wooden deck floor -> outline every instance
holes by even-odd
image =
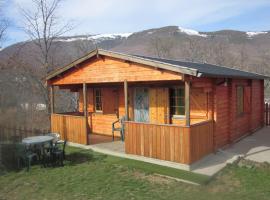
[[[113,141],[111,136],[107,136],[94,134],[89,134],[88,141],[89,139],[89,144],[91,145],[95,144],[106,143],[111,142]],[[119,141],[121,139],[116,137],[114,139],[115,141]]]

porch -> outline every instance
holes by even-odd
[[[189,83],[171,81],[161,81],[154,83],[132,83],[128,84],[127,82],[115,84],[87,84],[67,86],[59,86],[60,90],[69,88],[72,92],[76,91],[79,95],[79,103],[77,112],[65,113],[51,113],[51,128],[52,132],[59,132],[61,137],[73,143],[88,145],[95,145],[101,143],[108,143],[112,141],[112,123],[126,115],[128,120],[124,121],[125,133],[125,153],[185,164],[190,164],[198,160],[213,151],[213,131],[212,112],[210,104],[212,100],[211,91],[198,88],[195,83],[191,88]],[[170,88],[182,88],[183,99],[176,99],[184,102],[183,111],[180,106],[176,111],[170,108],[170,104],[175,104],[171,99]],[[177,116],[170,112],[181,112],[185,115]],[[52,87],[52,101],[54,101],[54,87]],[[116,140],[120,140],[120,135],[116,133]],[[101,93],[96,93],[97,90]]]

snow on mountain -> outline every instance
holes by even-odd
[[[98,42],[106,40],[121,38],[125,38],[129,37],[132,33],[117,33],[113,34],[103,34],[89,35],[73,37],[70,37],[60,38],[54,41],[67,42],[71,42],[81,40],[96,40],[94,41]]]
[[[91,39],[96,39],[94,40],[98,39],[107,38],[114,39],[118,37],[126,38],[130,36],[132,33],[118,33],[114,34],[99,34],[91,36],[90,35]]]
[[[71,42],[81,40],[88,40],[88,36],[83,36],[81,37],[68,37],[56,39],[53,41],[62,42]]]
[[[257,32],[246,32],[247,36],[250,38],[251,38],[258,35],[263,34],[267,34],[267,32],[259,31]]]
[[[194,36],[207,37],[207,35],[206,34],[202,34],[199,32],[195,30],[183,28],[182,27],[178,27],[179,31],[180,32],[184,33],[188,35]]]

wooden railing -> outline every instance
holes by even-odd
[[[269,126],[270,124],[270,103],[265,103],[265,125]]]
[[[207,121],[192,125],[189,127],[184,126],[168,125],[150,124],[146,123],[130,122],[125,122],[125,149],[126,153],[130,154],[141,155],[147,157],[176,162],[186,164],[190,164],[196,161],[209,153],[213,151],[213,127],[211,121]]]
[[[51,117],[51,131],[54,132],[58,132],[61,136],[61,138],[67,140],[67,141],[82,144],[88,144],[87,129],[87,120],[85,116],[77,116],[61,114],[52,114]]]
[[[191,125],[190,128],[190,163],[192,163],[200,159],[204,156],[209,154],[209,153],[213,152],[214,148],[213,143],[213,139],[214,135],[213,130],[213,123],[210,119],[209,121],[206,121]]]

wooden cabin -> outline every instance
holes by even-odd
[[[52,103],[51,129],[60,133],[62,137],[72,142],[84,144],[89,144],[90,135],[103,135],[112,136],[112,123],[124,116],[125,153],[133,154],[186,164],[190,164],[200,159],[206,155],[228,144],[233,142],[263,126],[264,122],[264,79],[269,77],[225,67],[201,63],[186,62],[134,55],[130,55],[102,50],[94,50],[83,57],[51,73],[47,78],[47,83],[51,88],[51,103],[53,100],[54,86],[79,93],[79,104],[77,113],[54,113],[54,103]]]

